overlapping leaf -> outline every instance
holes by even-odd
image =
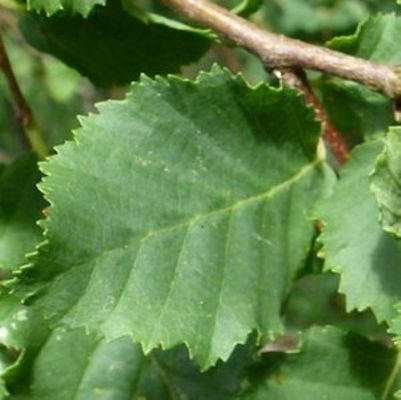
[[[109,2],[108,6],[96,10],[86,19],[79,15],[57,14],[50,18],[33,15],[26,16],[21,23],[21,28],[28,42],[41,51],[54,55],[101,87],[109,87],[115,85],[125,85],[138,78],[141,73],[151,75],[177,72],[181,66],[197,61],[210,45],[210,40],[200,33],[178,24],[173,24],[145,22],[123,10],[119,2]]]
[[[60,328],[53,330],[30,364],[30,369],[21,372],[20,381],[10,386],[11,400],[65,400],[73,398],[78,400],[116,399],[125,400],[146,398],[150,400],[186,398],[196,400],[232,400],[239,391],[245,364],[237,355],[231,360],[203,374],[189,360],[185,349],[181,348],[168,352],[157,351],[145,357],[140,347],[127,337],[110,342],[85,334],[84,329],[68,331]]]
[[[347,141],[350,146],[357,144],[364,140],[375,139],[384,135],[388,128],[394,122],[392,103],[382,95],[369,90],[365,87],[354,82],[348,81],[333,77],[325,77],[321,82],[320,88],[324,105],[337,129],[345,136]]]
[[[375,167],[375,171],[371,178],[371,187],[374,193],[381,211],[381,216],[383,228],[387,231],[393,233],[400,238],[401,234],[401,159],[400,155],[401,147],[401,128],[392,128],[389,132],[385,141],[385,146],[383,151],[378,158]]]
[[[392,39],[398,35],[401,30],[401,21],[399,17],[394,14],[385,14],[371,17],[361,24],[359,28],[355,34],[350,36],[340,37],[334,39],[328,44],[331,48],[377,62],[386,62],[390,64],[396,64],[400,62],[399,46],[398,42]]]
[[[325,258],[325,268],[341,274],[340,287],[340,292],[346,295],[347,306],[348,310],[363,310],[370,307],[375,314],[379,321],[385,320],[389,321],[394,315],[394,304],[401,300],[401,243],[391,236],[383,231],[379,222],[379,212],[372,194],[369,189],[369,181],[368,176],[373,168],[375,159],[383,147],[383,141],[375,141],[370,143],[362,145],[354,150],[348,163],[341,173],[339,182],[330,198],[323,202],[319,210],[318,216],[323,219],[325,226],[320,240],[324,245],[322,253]]]
[[[319,88],[322,92],[323,100],[335,124],[342,133],[350,137],[350,141],[357,142],[364,138],[371,138],[379,135],[383,136],[387,131],[389,126],[393,121],[392,105],[390,100],[379,94],[371,92],[366,88],[358,84],[331,78],[322,82]],[[401,18],[393,14],[375,16],[370,18],[362,24],[354,35],[345,37],[340,37],[333,40],[328,44],[331,48],[370,60],[393,65],[401,63],[401,44],[395,38],[401,35]]]
[[[28,0],[27,5],[29,10],[41,11],[45,11],[47,15],[51,15],[61,10],[65,10],[72,13],[78,13],[86,17],[90,12],[94,6],[99,5],[105,5],[107,0]]]
[[[47,322],[31,308],[21,305],[17,297],[10,295],[0,299],[0,316],[1,320],[0,335],[0,374],[6,382],[9,396],[5,396],[5,389],[0,386],[0,397],[15,400],[64,400],[73,398],[82,400],[111,399],[127,400],[145,398],[152,400],[186,398],[196,400],[231,400],[239,392],[245,369],[251,361],[250,352],[251,344],[237,349],[227,363],[221,363],[206,373],[200,373],[198,368],[189,360],[187,352],[183,346],[168,352],[155,351],[145,357],[139,345],[134,344],[128,337],[109,342],[94,335],[88,335],[83,328],[71,330],[63,328],[49,329]]]
[[[392,371],[397,359],[396,352],[387,348],[383,345],[370,342],[366,339],[354,334],[347,334],[335,328],[313,328],[303,335],[303,344],[300,354],[280,355],[270,355],[266,357],[265,364],[261,363],[255,370],[256,377],[247,393],[241,398],[256,400],[268,399],[315,400],[337,400],[341,399],[354,400],[367,400],[388,399],[400,387],[401,381],[398,376],[393,383]],[[261,373],[264,366],[265,372]]]
[[[58,155],[42,166],[47,176],[42,186],[52,207],[46,226],[48,245],[41,247],[31,279],[49,281],[44,296],[36,300],[36,306],[44,309],[47,315],[72,326],[86,325],[90,331],[99,331],[111,340],[129,334],[148,351],[158,346],[167,348],[186,342],[192,356],[205,368],[229,356],[237,343],[243,343],[251,331],[256,330],[265,338],[281,331],[280,308],[294,277],[302,266],[314,232],[308,213],[316,200],[326,193],[333,181],[333,174],[316,156],[319,127],[300,95],[291,90],[270,88],[263,85],[255,89],[249,89],[242,80],[216,68],[210,74],[202,74],[196,83],[173,78],[153,81],[145,79],[135,86],[126,101],[99,104],[99,114],[83,120],[75,142],[60,147]]]
[[[25,255],[30,252],[34,251],[36,245],[40,242],[42,234],[40,228],[36,225],[36,221],[42,216],[41,212],[45,205],[44,201],[36,186],[40,178],[35,156],[28,155],[21,158],[9,166],[5,168],[0,177],[0,270],[2,270],[3,279],[8,275],[6,271],[11,271],[21,266],[26,263]]]

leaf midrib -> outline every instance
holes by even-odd
[[[274,196],[278,192],[283,190],[303,177],[311,170],[321,163],[321,160],[317,159],[311,163],[306,165],[297,173],[290,178],[274,186],[265,192],[239,200],[236,202],[227,206],[205,213],[197,215],[192,218],[174,225],[152,231],[150,231],[141,238],[141,241],[145,241],[150,237],[160,234],[167,233],[182,228],[193,225],[195,223],[200,220],[207,219],[215,216],[233,211],[247,206],[248,204],[264,200]]]
[[[157,235],[172,232],[176,230],[194,225],[198,221],[206,219],[238,209],[246,206],[251,203],[261,201],[272,197],[277,193],[285,189],[292,184],[295,183],[317,166],[323,163],[318,157],[317,159],[301,168],[297,173],[266,191],[240,200],[227,206],[212,211],[197,215],[191,218],[170,226],[164,227],[154,230],[150,230],[141,236],[139,235],[129,239],[129,240],[112,248],[106,249],[68,268],[65,272],[71,271],[71,269],[77,268],[87,263],[94,262],[100,258],[111,252],[129,247],[131,244],[139,242],[139,248],[149,239]]]

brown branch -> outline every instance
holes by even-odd
[[[316,118],[321,122],[323,139],[327,144],[334,156],[340,166],[346,162],[349,156],[347,146],[341,135],[336,129],[332,123],[329,116],[308,82],[305,72],[299,68],[298,70],[292,69],[285,69],[280,71],[279,70],[281,80],[288,86],[298,89],[304,94],[306,102],[312,106],[315,112]]]
[[[19,139],[26,150],[32,147],[33,150],[37,152],[40,157],[44,157],[47,153],[47,148],[39,134],[37,126],[31,110],[19,86],[18,82],[14,73],[6,50],[1,32],[0,33],[0,69],[3,73],[8,85],[13,102],[13,105],[17,119],[20,125],[22,132]]]
[[[238,45],[257,55],[270,69],[301,68],[316,70],[358,82],[372,89],[383,93],[389,97],[394,98],[401,97],[401,72],[399,68],[372,62],[314,45],[263,30],[254,24],[228,11],[221,7],[206,0],[160,0],[166,5],[178,11],[185,16],[203,26],[209,28]]]
[[[3,39],[0,32],[0,68],[3,73],[9,88],[11,95],[13,99],[13,105],[17,119],[19,123],[23,133],[19,138],[22,144],[25,149],[30,149],[30,144],[27,135],[25,131],[26,126],[30,123],[32,116],[29,106],[28,106],[20,89],[17,81],[11,66],[7,52],[4,45]]]

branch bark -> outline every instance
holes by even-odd
[[[31,148],[41,157],[45,157],[47,154],[47,147],[40,136],[39,131],[30,108],[20,88],[12,68],[4,43],[2,36],[0,32],[0,68],[3,73],[9,88],[13,103],[17,119],[21,127],[23,134],[20,139],[24,148]]]
[[[26,103],[18,84],[15,76],[12,70],[10,62],[4,44],[2,37],[0,33],[0,67],[4,75],[13,99],[13,104],[15,111],[17,120],[23,130],[31,117],[30,110]],[[29,141],[26,134],[19,138],[22,144],[25,149],[30,149]]]
[[[176,10],[188,18],[205,27],[209,28],[238,45],[250,51],[260,58],[262,62],[272,70],[276,69],[297,68],[316,70],[358,82],[373,90],[381,92],[391,98],[401,98],[401,68],[376,63],[290,38],[263,30],[254,24],[228,11],[221,7],[206,0],[161,0],[165,5]]]
[[[287,69],[279,71],[282,80],[286,85],[300,90],[304,95],[306,101],[314,110],[315,114],[321,125],[323,139],[330,149],[338,163],[340,167],[348,160],[349,154],[347,146],[340,133],[336,129],[332,123],[329,116],[308,82],[305,72],[299,68],[298,70],[292,69]]]

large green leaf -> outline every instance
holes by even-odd
[[[400,238],[401,234],[401,152],[401,128],[395,127],[390,130],[385,141],[385,146],[383,151],[378,158],[375,167],[375,171],[371,178],[371,188],[375,195],[381,211],[381,221],[384,229],[389,232],[393,233]]]
[[[256,400],[272,399],[293,400],[338,400],[342,399],[353,400],[367,400],[390,399],[391,394],[400,388],[401,378],[392,376],[393,367],[397,360],[396,351],[389,349],[382,344],[374,343],[357,335],[343,332],[335,328],[315,328],[308,331],[303,335],[303,343],[300,354],[279,355],[275,354],[268,355],[262,364],[255,367],[255,379],[251,381],[249,391],[241,398]]]
[[[28,0],[27,5],[29,10],[41,11],[44,10],[47,15],[51,15],[61,10],[65,10],[69,12],[82,14],[84,16],[88,15],[95,5],[105,5],[107,0]]]
[[[350,161],[341,172],[339,181],[332,196],[323,202],[319,209],[318,216],[323,219],[324,225],[323,233],[320,239],[324,246],[322,252],[325,259],[325,268],[341,274],[340,287],[340,292],[346,295],[347,307],[349,311],[354,309],[363,310],[370,307],[379,321],[385,320],[389,321],[394,314],[393,305],[401,299],[401,243],[391,236],[383,231],[378,220],[379,214],[374,198],[369,189],[369,181],[368,176],[374,165],[374,160],[383,148],[383,141],[374,141],[357,147],[352,153]]]
[[[181,66],[197,61],[210,45],[210,40],[202,34],[177,23],[154,23],[155,18],[147,22],[123,10],[119,3],[109,2],[108,6],[94,10],[88,18],[60,13],[48,18],[42,16],[28,15],[23,18],[20,25],[25,37],[30,44],[42,51],[56,56],[101,87],[109,87],[115,85],[124,85],[138,78],[141,73],[151,75],[177,72]]]
[[[158,346],[167,348],[186,342],[192,356],[205,368],[229,356],[237,343],[243,343],[251,331],[256,330],[265,338],[281,332],[280,307],[296,274],[302,268],[314,231],[313,222],[308,220],[308,213],[316,200],[326,193],[333,181],[333,174],[316,155],[319,127],[310,108],[305,107],[303,97],[292,90],[261,85],[251,90],[240,77],[236,78],[216,67],[211,73],[201,75],[196,83],[175,78],[151,80],[144,77],[125,101],[100,104],[98,113],[82,120],[82,127],[77,133],[75,142],[66,144],[42,168],[46,175],[42,188],[52,206],[49,218],[45,224],[48,245],[41,248],[30,277],[38,282],[49,281],[43,297],[36,299],[36,305],[43,307],[47,315],[73,326],[86,325],[90,331],[99,330],[110,340],[128,334],[143,345],[146,352]]]
[[[26,263],[25,255],[30,252],[33,252],[42,235],[40,228],[36,225],[36,221],[41,217],[41,211],[45,205],[44,201],[36,186],[40,178],[36,160],[34,156],[28,155],[19,159],[5,169],[0,176],[0,267],[3,279],[8,275],[5,271],[10,271],[19,267]]]

